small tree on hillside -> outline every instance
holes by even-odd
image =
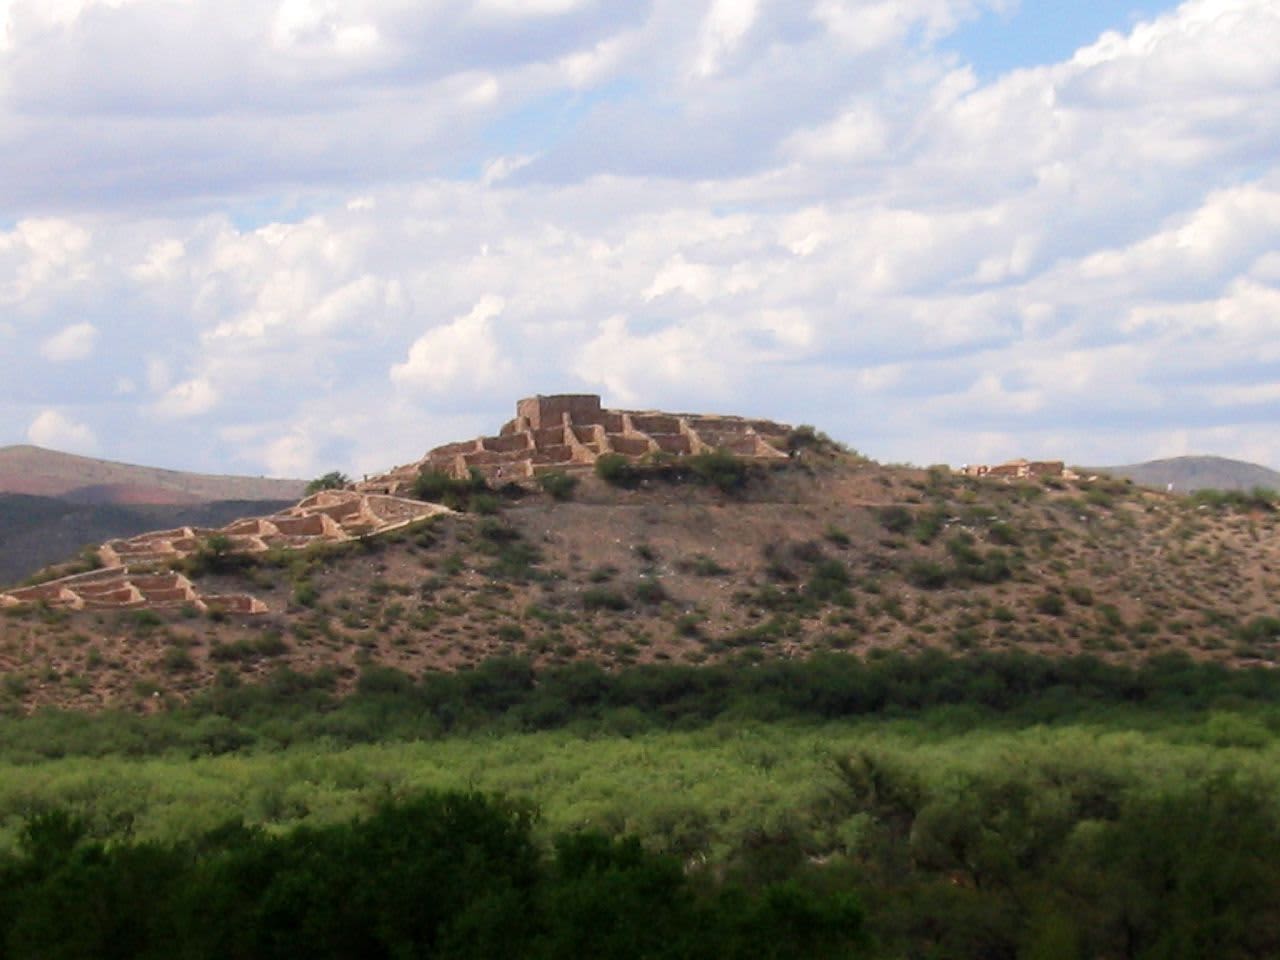
[[[332,471],[311,481],[305,489],[308,495],[324,490],[343,489],[350,484],[350,477],[338,471]]]

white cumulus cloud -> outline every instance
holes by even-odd
[[[27,439],[32,443],[39,446],[66,452],[85,453],[95,452],[98,444],[94,432],[86,425],[76,421],[55,409],[47,409],[40,412],[27,428]]]
[[[183,419],[198,416],[209,412],[219,403],[219,394],[207,378],[194,378],[176,384],[165,391],[162,397],[153,404],[153,411],[163,419]]]
[[[91,355],[98,337],[98,332],[95,326],[89,323],[79,323],[67,327],[43,341],[40,348],[41,355],[52,362],[59,363],[82,360]]]
[[[505,304],[503,298],[495,295],[484,295],[469,312],[444,325],[431,329],[414,341],[404,362],[393,365],[390,371],[391,380],[400,388],[439,394],[457,390],[468,392],[495,385],[509,369],[509,364],[502,356],[494,337],[492,320],[503,312]]]

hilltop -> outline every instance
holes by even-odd
[[[30,445],[0,447],[0,494],[20,494],[58,498],[77,504],[158,505],[186,505],[224,501],[276,501],[295,500],[302,495],[306,483],[300,480],[201,474],[115,462],[54,451]]]
[[[1111,475],[1126,477],[1141,485],[1186,493],[1204,489],[1231,490],[1251,490],[1257,488],[1280,490],[1280,472],[1252,463],[1215,456],[1184,456],[1150,461],[1143,463],[1100,468]]]
[[[1202,503],[1110,477],[979,477],[875,463],[837,446],[812,429],[770,424],[766,441],[749,420],[718,419],[740,433],[741,457],[710,450],[674,455],[660,448],[617,455],[609,430],[596,431],[584,453],[510,444],[520,455],[486,458],[484,439],[463,445],[490,473],[429,470],[395,494],[349,491],[307,508],[340,518],[291,548],[288,515],[219,535],[248,537],[244,550],[171,534],[165,548],[193,544],[163,565],[186,583],[169,604],[137,604],[154,579],[112,609],[99,588],[71,593],[90,601],[84,610],[23,602],[0,615],[0,668],[11,705],[151,705],[189,696],[218,681],[263,679],[281,667],[325,675],[342,689],[375,664],[417,674],[515,655],[543,665],[589,660],[613,667],[636,663],[710,663],[732,658],[795,658],[823,652],[1020,650],[1131,661],[1174,651],[1231,665],[1274,663],[1280,628],[1275,597],[1280,589],[1280,517],[1267,499]],[[418,494],[450,501],[383,532],[348,521],[382,496],[384,513]],[[403,484],[416,470],[400,468],[369,484]],[[252,598],[241,608],[198,601],[227,595]],[[680,415],[664,415],[646,425],[682,427]],[[446,463],[434,450],[420,464]]]

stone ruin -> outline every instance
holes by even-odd
[[[354,489],[321,491],[277,515],[239,520],[217,530],[185,527],[109,541],[96,551],[102,568],[0,593],[0,607],[39,603],[75,609],[118,610],[181,608],[247,614],[267,612],[263,602],[247,594],[204,595],[190,579],[170,568],[206,547],[215,536],[229,554],[254,554],[276,549],[293,550],[387,532],[447,510],[444,506],[406,498],[421,470],[436,470],[463,479],[476,470],[490,483],[527,482],[550,470],[586,471],[604,454],[618,454],[632,461],[659,454],[677,457],[721,450],[749,460],[787,460],[790,426],[771,421],[738,417],[603,409],[598,395],[566,394],[526,398],[517,402],[516,415],[494,436],[436,447],[418,461],[354,485]]]
[[[298,550],[319,543],[335,543],[385,533],[448,510],[443,506],[395,497],[344,490],[324,490],[276,515],[238,520],[219,529],[185,527],[142,534],[134,538],[111,540],[97,549],[97,557],[103,568],[1,593],[0,607],[39,603],[75,609],[106,610],[166,609],[189,606],[202,611],[248,614],[267,612],[263,602],[247,594],[203,595],[189,578],[167,568],[208,546],[212,538],[219,538],[229,554],[255,554],[275,549]]]
[[[173,571],[135,571],[125,567],[106,567],[101,569],[10,591],[0,594],[0,607],[42,603],[52,606],[81,610],[106,610],[123,611],[147,609],[171,609],[189,607],[204,612],[215,611],[240,614],[266,613],[265,603],[247,594],[202,594],[188,577]]]
[[[787,439],[793,428],[772,421],[739,417],[604,409],[597,394],[564,394],[521,399],[517,404],[515,418],[505,424],[497,435],[436,447],[418,461],[356,484],[357,491],[395,495],[409,491],[421,470],[434,470],[462,479],[475,469],[490,483],[529,481],[548,471],[583,471],[592,469],[597,459],[604,454],[619,454],[633,461],[658,453],[679,457],[720,450],[752,460],[782,460],[788,457]]]
[[[1075,475],[1066,469],[1063,461],[1029,461],[1025,459],[1019,459],[996,465],[964,465],[958,472],[964,476],[1012,479],[1023,479],[1053,477],[1072,479]]]

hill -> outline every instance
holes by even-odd
[[[21,494],[60,498],[77,503],[104,504],[191,504],[233,500],[295,500],[301,496],[306,484],[301,480],[199,474],[127,464],[58,452],[28,445],[0,447],[0,493]]]
[[[180,607],[166,611],[83,611],[14,607],[0,617],[0,671],[15,677],[6,688],[28,706],[42,702],[84,707],[149,702],[152,693],[181,699],[208,687],[220,675],[263,680],[283,665],[308,674],[320,669],[346,687],[373,663],[413,673],[475,665],[499,655],[517,655],[545,665],[588,659],[611,667],[635,663],[709,663],[731,658],[794,658],[822,652],[1027,650],[1058,655],[1086,652],[1121,660],[1174,650],[1232,665],[1275,661],[1280,552],[1276,514],[1203,510],[1183,499],[1106,480],[1100,485],[984,481],[838,458],[762,468],[732,495],[698,483],[649,480],[628,491],[586,476],[568,502],[538,492],[498,503],[496,514],[449,513],[382,538],[182,567],[203,592],[249,592],[263,603],[265,615],[241,617]]]
[[[217,683],[264,680],[284,667],[348,688],[376,664],[416,676],[515,655],[542,667],[586,660],[606,666],[804,658],[824,651],[876,656],[888,651],[1027,652],[1059,656],[1085,653],[1124,663],[1171,651],[1229,665],[1280,663],[1280,512],[1268,497],[1201,502],[1105,476],[980,477],[878,464],[845,451],[815,431],[758,421],[592,410],[580,416],[600,420],[594,433],[565,415],[562,427],[535,425],[524,415],[500,436],[431,451],[418,468],[399,468],[326,500],[314,498],[288,514],[207,532],[180,531],[104,547],[97,561],[152,564],[93,573],[72,590],[53,581],[39,593],[0,595],[0,672],[13,705],[140,706],[182,700]],[[698,444],[712,433],[745,451],[737,457]],[[444,501],[456,510],[421,510],[413,495]],[[682,436],[687,454],[665,453]]]
[[[1214,456],[1184,456],[1136,464],[1097,468],[1113,475],[1128,478],[1139,485],[1185,493],[1203,489],[1236,490],[1250,490],[1257,488],[1280,490],[1280,472],[1256,464]]]

